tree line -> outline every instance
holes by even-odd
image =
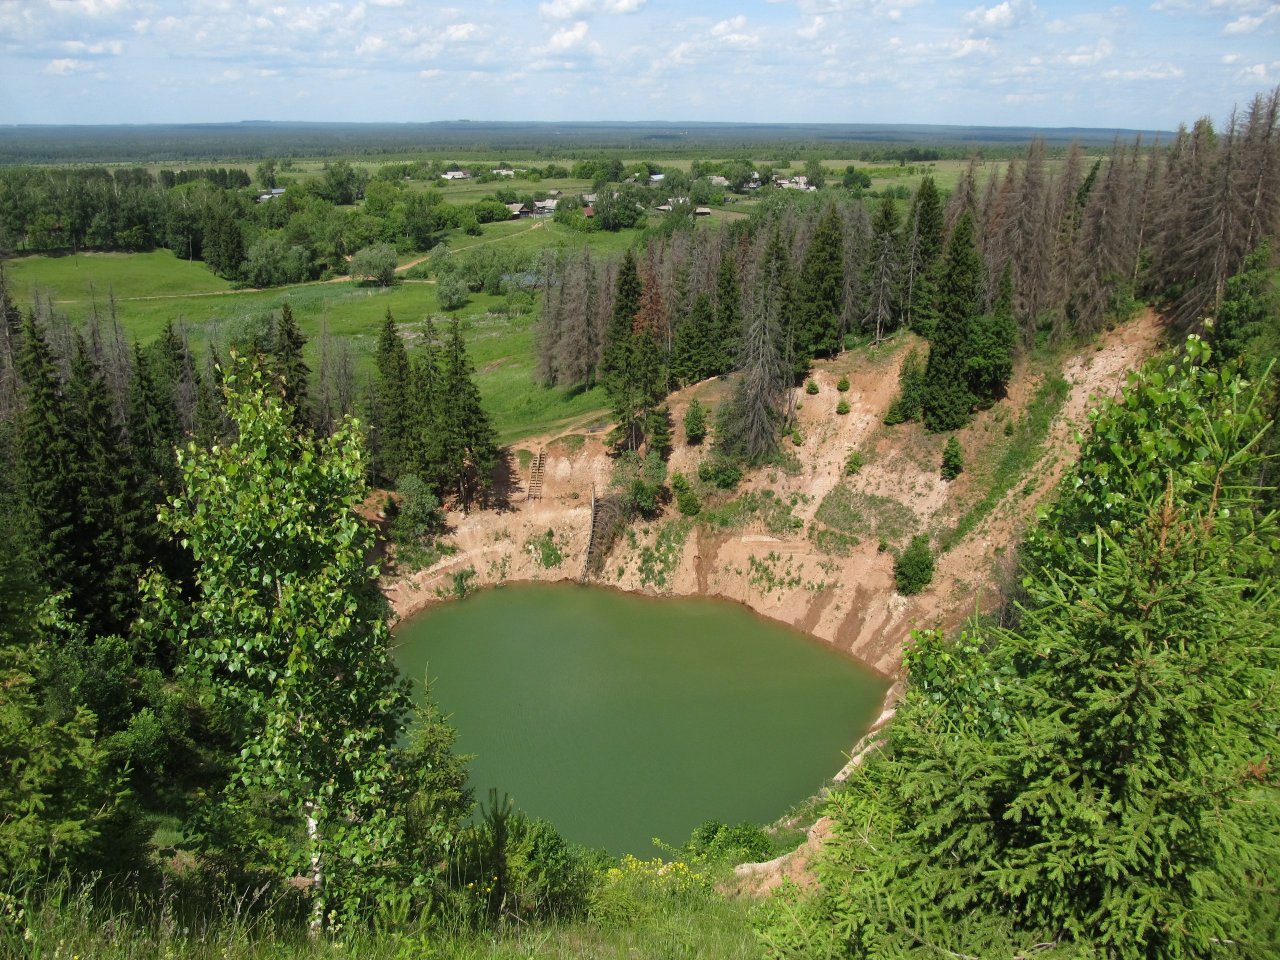
[[[750,219],[713,232],[674,231],[652,237],[617,263],[600,262],[588,253],[548,261],[538,366],[546,384],[605,386],[629,447],[643,441],[643,420],[671,388],[735,370],[742,374],[727,410],[723,446],[753,461],[767,458],[787,420],[786,391],[814,358],[833,356],[852,334],[878,341],[897,329],[908,328],[929,341],[928,359],[907,364],[896,420],[922,418],[933,431],[960,427],[975,408],[1001,397],[1017,349],[1087,337],[1134,309],[1139,299],[1162,301],[1175,320],[1188,327],[1220,308],[1225,284],[1253,248],[1280,227],[1280,93],[1272,91],[1229,118],[1221,134],[1204,118],[1164,147],[1116,142],[1108,155],[1088,163],[1077,147],[1053,165],[1041,140],[982,183],[974,159],[948,197],[927,176],[905,206],[888,196],[871,205],[819,195],[770,195]]]

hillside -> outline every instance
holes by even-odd
[[[1020,531],[1076,453],[1076,431],[1083,428],[1095,396],[1112,395],[1159,343],[1162,325],[1150,310],[1056,361],[1067,390],[1040,446],[1028,413],[1038,396],[1042,415],[1055,407],[1042,388],[1055,371],[1052,361],[1021,362],[1006,397],[957,434],[965,453],[966,470],[952,483],[940,479],[939,467],[945,436],[927,434],[919,424],[883,427],[884,416],[896,393],[898,369],[916,340],[907,336],[815,365],[816,396],[796,388],[800,443],[792,469],[765,468],[747,476],[734,492],[696,519],[682,518],[670,504],[658,520],[636,526],[615,545],[598,583],[645,594],[720,597],[748,604],[756,613],[798,627],[889,676],[899,672],[903,644],[914,627],[954,624],[997,603],[1000,581]],[[574,430],[524,441],[512,462],[520,483],[511,493],[508,510],[449,514],[450,538],[459,552],[422,571],[390,581],[387,591],[397,614],[405,617],[453,593],[456,574],[471,568],[473,587],[509,581],[574,579],[582,575],[590,527],[592,494],[607,491],[614,463],[603,441],[606,425],[594,421]],[[962,524],[961,534],[939,558],[935,580],[925,592],[909,598],[894,592],[892,550],[903,547],[914,533],[928,532],[937,546]],[[693,477],[706,449],[686,445],[679,424],[692,397],[714,407],[724,383],[713,379],[674,394],[669,405],[678,428],[669,470]],[[527,500],[528,462],[540,450],[547,454],[542,497]],[[548,568],[532,542],[550,532],[563,560]],[[853,476],[845,476],[845,461],[852,450],[860,451],[866,464]],[[850,404],[847,416],[834,412],[842,397]],[[835,387],[845,374],[851,387],[844,394]]]

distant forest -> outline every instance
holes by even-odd
[[[1169,142],[1173,131],[1090,128],[1056,128],[886,124],[778,124],[627,122],[506,122],[457,120],[426,123],[318,123],[252,122],[209,124],[0,126],[0,163],[134,162],[143,155],[154,162],[206,160],[253,160],[271,157],[390,155],[443,148],[455,152],[509,150],[572,160],[581,151],[656,149],[675,155],[708,152],[762,153],[821,151],[825,157],[865,161],[892,160],[906,163],[967,156],[978,149],[990,156],[1021,149],[1037,137],[1056,150],[1077,143],[1085,147],[1109,145],[1116,138]]]

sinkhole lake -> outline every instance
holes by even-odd
[[[845,763],[846,753],[878,715],[886,681],[815,639],[757,616],[735,603],[705,600],[656,600],[578,585],[520,584],[481,592],[460,602],[437,605],[402,623],[396,630],[396,660],[416,685],[429,674],[436,700],[458,730],[457,751],[476,755],[469,768],[477,799],[487,801],[490,787],[509,795],[522,810],[553,822],[568,839],[619,854],[655,855],[652,837],[679,844],[704,820],[770,822],[813,792]]]

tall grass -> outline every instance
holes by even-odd
[[[258,889],[213,899],[185,897],[171,889],[149,898],[129,890],[75,884],[64,878],[45,887],[41,896],[22,899],[0,892],[0,956],[52,960],[154,960],[159,957],[192,960],[270,960],[344,956],[373,960],[497,960],[510,957],[569,958],[715,958],[725,960],[752,960],[761,954],[750,924],[750,901],[726,898],[704,881],[688,885],[667,865],[639,864],[639,870],[629,871],[625,861],[602,882],[612,893],[596,902],[584,920],[553,923],[504,923],[478,930],[457,919],[437,916],[425,921],[394,922],[374,920],[365,926],[334,929],[318,940],[308,937],[302,912]]]

